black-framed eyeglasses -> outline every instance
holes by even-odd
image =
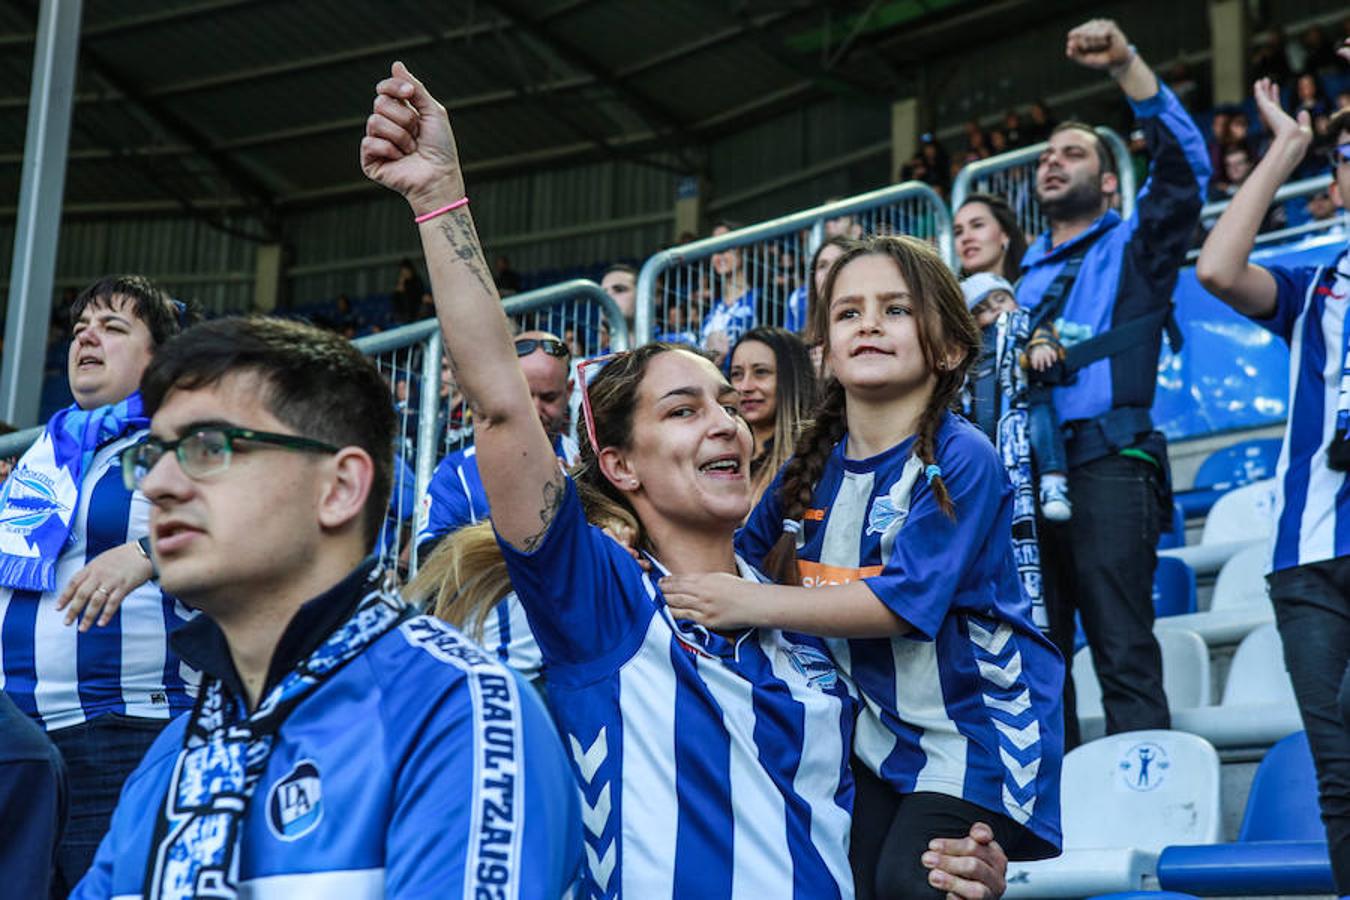
[[[295,435],[280,434],[230,426],[201,427],[176,440],[166,441],[150,436],[123,451],[121,458],[123,481],[128,490],[139,489],[144,479],[166,453],[173,451],[184,474],[194,479],[208,478],[229,468],[235,449],[235,442],[240,441],[267,444],[286,449],[327,454],[338,452],[339,448],[323,442]]]
[[[570,349],[561,341],[550,338],[524,338],[514,341],[516,356],[521,357],[528,356],[537,349],[542,349],[546,354],[558,358],[570,358]]]
[[[1350,143],[1345,143],[1329,148],[1326,153],[1329,164],[1333,169],[1344,163],[1350,162]]]

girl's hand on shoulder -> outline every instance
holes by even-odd
[[[1052,346],[1041,344],[1031,348],[1028,352],[1028,356],[1031,367],[1038,372],[1044,372],[1055,364],[1058,360],[1058,355]]]
[[[714,630],[732,630],[759,626],[765,623],[758,584],[728,573],[709,573],[694,575],[671,575],[661,579],[659,586],[674,618],[688,620]]]

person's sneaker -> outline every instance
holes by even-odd
[[[1056,480],[1048,483],[1042,483],[1040,491],[1040,500],[1042,515],[1047,521],[1060,522],[1070,521],[1072,515],[1072,508],[1068,493],[1067,483],[1063,480]]]

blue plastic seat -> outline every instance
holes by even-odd
[[[1240,442],[1214,452],[1201,463],[1190,490],[1177,493],[1175,498],[1187,518],[1199,517],[1207,513],[1221,495],[1230,489],[1274,476],[1282,441],[1278,438],[1259,438]]]
[[[1153,603],[1156,617],[1164,617],[1193,613],[1197,611],[1196,575],[1190,566],[1180,559],[1159,556],[1153,579]]]
[[[1229,844],[1165,847],[1158,861],[1158,880],[1163,889],[1190,891],[1203,895],[1240,895],[1315,893],[1335,893],[1330,861],[1317,800],[1316,775],[1304,731],[1281,740],[1266,754],[1253,780],[1237,842]]]
[[[1185,523],[1186,515],[1180,503],[1174,499],[1172,510],[1172,522],[1169,530],[1161,532],[1157,544],[1157,549],[1165,549],[1184,546],[1186,542],[1186,528]]]

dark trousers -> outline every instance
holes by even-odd
[[[1068,470],[1065,443],[1057,415],[1053,405],[1051,388],[1034,384],[1028,391],[1027,407],[1028,419],[1028,438],[1037,470],[1039,474],[1064,473]]]
[[[1153,633],[1152,579],[1155,566],[1163,487],[1158,469],[1148,461],[1115,454],[1069,469],[1069,488],[1074,500],[1074,516],[1070,523],[1039,522],[1043,582],[1052,639],[1070,666],[1073,658],[1076,610],[1080,615],[1102,692],[1107,733],[1171,727],[1162,678],[1161,652]],[[1065,751],[1080,744],[1072,677],[1065,678]]]
[[[136,718],[107,713],[82,724],[50,732],[49,736],[62,754],[66,766],[70,816],[57,855],[57,880],[68,890],[73,889],[91,865],[99,844],[107,830],[123,784],[169,720]]]
[[[1350,895],[1350,732],[1341,707],[1343,685],[1350,685],[1350,560],[1349,556],[1277,571],[1267,577],[1289,672],[1316,767],[1320,802],[1338,895]]]
[[[1021,849],[1028,840],[1029,831],[1011,819],[956,797],[930,792],[900,794],[855,759],[852,766],[855,778],[855,799],[850,854],[857,900],[925,900],[944,897],[945,893],[930,886],[921,858],[932,838],[963,838],[977,821],[986,823],[1009,858],[1026,858]]]

